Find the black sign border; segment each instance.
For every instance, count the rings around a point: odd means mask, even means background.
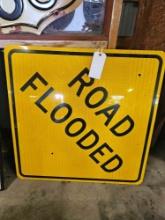
[[[156,97],[158,91],[161,75],[163,63],[163,60],[161,56],[152,54],[153,55],[145,54],[124,54],[112,53],[107,53],[108,58],[109,57],[120,57],[139,58],[149,58],[156,59],[159,61],[159,65],[158,69],[156,82],[155,84],[153,97],[153,101],[151,105],[150,117],[149,118],[147,130],[144,147],[143,153],[141,159],[141,163],[139,172],[138,176],[136,180],[109,179],[91,178],[67,177],[41,176],[29,175],[23,174],[22,170],[21,169],[21,164],[19,146],[18,128],[17,126],[16,109],[14,91],[13,75],[12,62],[12,58],[13,54],[20,53],[26,54],[24,53],[51,55],[62,55],[83,56],[93,56],[93,52],[82,52],[60,51],[41,50],[21,49],[12,49],[8,54],[9,69],[10,83],[10,88],[12,89],[12,93],[10,94],[12,97],[12,103],[13,113],[12,111],[14,121],[15,133],[16,147],[17,151],[18,163],[18,167],[20,176],[25,177],[37,179],[57,179],[62,181],[63,180],[74,180],[101,182],[107,182],[128,183],[137,183],[141,180],[144,162],[148,143],[148,139],[150,134],[150,129],[152,122],[155,106],[154,101]]]

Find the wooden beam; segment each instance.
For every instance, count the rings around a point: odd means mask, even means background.
[[[115,0],[114,2],[112,15],[111,22],[109,30],[111,31],[109,33],[108,48],[112,49],[116,48],[117,42],[118,34],[120,23],[121,16],[122,10],[123,0]]]

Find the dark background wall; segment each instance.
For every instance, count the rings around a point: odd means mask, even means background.
[[[165,0],[126,0],[125,2],[129,3],[130,2],[135,2],[138,7],[138,11],[137,15],[134,29],[134,33],[130,36],[125,36],[119,37],[118,44],[118,48],[131,49],[161,50],[165,51]],[[155,129],[154,138],[155,140],[158,136],[161,130],[162,130],[161,135],[162,138],[165,138],[165,80],[164,80],[160,102],[156,124]],[[129,17],[128,20],[130,19]]]

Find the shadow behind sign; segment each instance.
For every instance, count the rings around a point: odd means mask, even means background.
[[[13,162],[12,143],[10,125],[10,120],[9,111],[8,100],[7,89],[5,72],[4,59],[4,57],[3,50],[0,50],[0,190],[4,189],[4,179],[6,179],[5,176],[9,174],[9,168],[13,167],[14,166],[10,163],[14,163]]]

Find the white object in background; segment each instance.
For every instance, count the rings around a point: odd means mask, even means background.
[[[79,6],[82,1],[83,0],[39,0],[4,0],[0,0],[0,32],[5,34],[12,33],[24,32],[29,33],[41,34],[44,29],[51,23],[61,17],[73,11]]]

